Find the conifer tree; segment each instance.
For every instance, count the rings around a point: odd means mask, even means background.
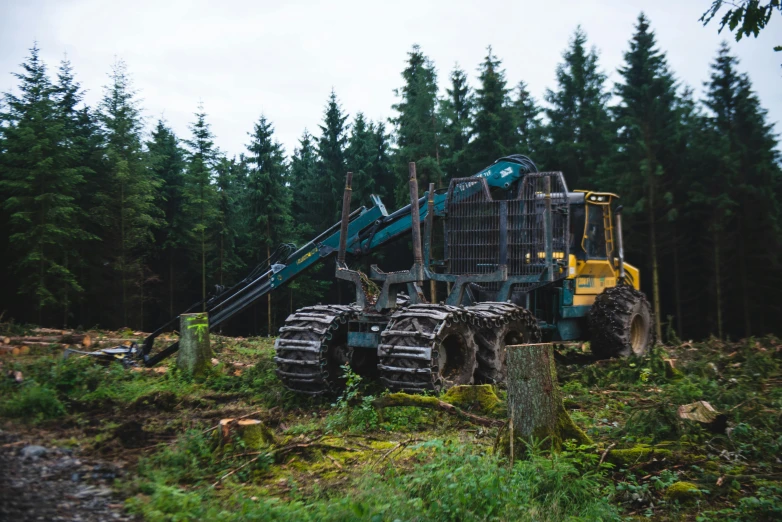
[[[475,106],[475,115],[473,123],[473,129],[474,139],[469,143],[470,170],[475,173],[489,165],[499,158],[514,152],[513,148],[516,144],[516,134],[514,130],[514,111],[512,107],[504,71],[501,67],[502,63],[493,53],[489,45],[487,56],[479,68],[480,87],[476,89]]]
[[[166,299],[169,317],[174,317],[175,309],[175,298],[178,278],[176,266],[186,266],[186,260],[181,256],[181,251],[186,245],[187,229],[183,213],[185,154],[172,130],[160,119],[152,133],[151,140],[147,142],[147,165],[151,175],[159,184],[156,202],[162,213],[163,222],[156,232],[156,240],[158,264],[158,270],[166,284]]]
[[[512,111],[514,130],[513,148],[509,152],[515,152],[530,156],[534,160],[542,148],[542,125],[539,115],[541,111],[535,100],[528,91],[526,83],[522,81],[517,85],[512,102]]]
[[[109,260],[109,266],[119,277],[120,287],[122,324],[126,326],[132,324],[142,328],[145,284],[149,275],[145,263],[153,237],[153,229],[159,225],[159,213],[155,205],[155,195],[158,183],[145,168],[141,140],[143,124],[139,107],[125,63],[117,60],[112,68],[109,84],[105,86],[98,116],[105,136],[105,175],[95,196],[95,206],[92,210],[94,219],[101,225],[105,259]],[[138,318],[132,322],[130,313],[132,305],[138,305]]]
[[[731,309],[735,315],[742,318],[743,336],[750,336],[756,331],[754,317],[762,324],[770,309],[780,310],[770,289],[782,282],[782,268],[779,257],[782,253],[779,193],[775,193],[781,178],[778,152],[772,126],[766,120],[766,111],[762,108],[747,76],[737,71],[738,60],[731,55],[727,44],[723,43],[713,64],[705,104],[710,112],[709,123],[714,140],[712,146],[719,156],[716,175],[727,181],[722,198],[731,198],[736,207],[729,224],[725,224],[725,215],[720,222],[720,234],[728,227],[728,237],[734,238],[737,262],[728,268],[735,277],[737,299],[732,301],[742,304]]]
[[[234,158],[230,159],[223,157],[219,159],[215,168],[216,174],[216,184],[218,200],[217,214],[218,254],[216,262],[217,281],[220,286],[224,286],[234,281],[236,275],[244,271],[246,265],[241,258],[238,247],[243,233],[246,233],[246,224],[245,213],[241,203],[245,195],[244,190],[246,181],[243,177],[245,173],[244,156],[238,160]]]
[[[386,201],[392,202],[395,188],[396,180],[393,170],[393,160],[390,148],[390,135],[386,133],[386,128],[384,122],[379,122],[375,125],[374,132],[374,152],[372,177],[374,181],[377,194]]]
[[[188,159],[184,188],[184,209],[187,215],[190,236],[194,244],[193,252],[197,254],[201,282],[201,297],[205,311],[207,294],[207,273],[208,267],[207,256],[214,250],[213,237],[217,212],[217,193],[214,181],[214,167],[218,159],[218,152],[214,145],[212,132],[207,122],[203,104],[199,103],[196,119],[189,127],[193,138],[184,142],[188,148]]]
[[[624,55],[625,64],[618,69],[622,80],[616,85],[616,93],[620,99],[619,105],[614,109],[619,130],[617,138],[618,150],[603,167],[605,188],[619,192],[627,199],[638,203],[628,209],[627,228],[635,228],[638,234],[628,233],[628,247],[644,254],[641,258],[648,259],[648,269],[658,337],[662,339],[660,278],[662,253],[660,246],[661,239],[671,236],[660,232],[666,223],[666,217],[671,210],[672,196],[670,190],[677,162],[674,156],[678,130],[678,116],[676,110],[676,85],[665,56],[656,46],[656,38],[644,13],[639,15],[635,33],[630,42],[630,49]],[[644,250],[633,238],[647,237],[648,246]]]
[[[297,147],[291,159],[290,174],[290,185],[293,196],[292,205],[292,214],[296,216],[297,230],[297,235],[302,238],[308,237],[319,229],[324,223],[319,222],[320,216],[318,210],[322,204],[320,201],[322,197],[318,190],[319,171],[318,152],[316,146],[316,139],[305,129]]]
[[[545,111],[548,120],[547,133],[548,146],[543,161],[547,169],[562,170],[570,188],[593,188],[598,165],[611,153],[613,133],[612,124],[607,105],[610,95],[604,87],[606,76],[598,69],[598,55],[595,49],[587,50],[587,35],[579,26],[574,33],[569,46],[562,55],[564,61],[556,67],[557,90],[546,90],[545,99],[549,106]]]
[[[466,157],[468,144],[472,134],[472,112],[474,103],[471,90],[467,82],[467,75],[456,65],[450,75],[451,87],[446,89],[447,96],[440,103],[440,117],[443,125],[442,140],[443,145],[442,164],[445,174],[450,178],[457,178],[468,177],[473,174],[469,170],[469,165]]]
[[[10,254],[12,258],[12,267],[18,276],[19,293],[30,297],[30,303],[38,313],[38,321],[42,322],[43,310],[63,306],[67,309],[69,294],[83,291],[68,264],[68,259],[76,255],[75,248],[86,237],[80,226],[79,219],[80,210],[76,204],[75,194],[85,182],[81,172],[70,160],[64,121],[57,104],[57,90],[48,77],[45,64],[39,56],[39,49],[36,43],[30,50],[30,55],[22,65],[22,72],[13,74],[19,82],[20,96],[9,93],[5,94],[6,111],[0,114],[3,149],[0,158],[0,192],[3,196],[2,207],[8,218]]]
[[[323,123],[320,127],[321,135],[317,141],[318,163],[318,191],[321,195],[317,204],[320,227],[325,223],[332,224],[339,219],[346,168],[345,153],[348,139],[347,135],[348,127],[346,123],[348,115],[344,114],[335,92],[332,90],[327,103]]]
[[[414,45],[408,56],[407,65],[402,74],[404,85],[394,91],[399,101],[391,107],[399,114],[390,120],[395,127],[396,149],[394,170],[397,174],[396,191],[397,204],[402,205],[409,203],[409,193],[407,189],[408,163],[412,161],[416,162],[419,187],[427,187],[429,183],[433,183],[438,187],[442,185],[443,175],[439,156],[440,124],[437,106],[437,75],[434,65],[422,51],[418,45]]]
[[[255,258],[257,262],[271,257],[271,249],[289,238],[291,223],[290,210],[291,198],[287,182],[287,169],[282,145],[274,139],[274,127],[262,114],[250,135],[250,142],[247,146],[248,153],[247,160],[250,169],[247,190],[247,195],[249,206],[250,232],[250,243],[255,249]],[[267,335],[273,335],[272,307],[272,295],[267,295]]]
[[[354,207],[369,205],[369,195],[375,192],[376,181],[373,175],[375,168],[374,164],[376,149],[375,143],[376,135],[373,123],[366,120],[363,113],[358,112],[351,127],[351,132],[346,150],[346,169],[353,172],[353,196],[352,203]]]

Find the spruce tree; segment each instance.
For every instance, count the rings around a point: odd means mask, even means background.
[[[243,178],[246,168],[243,157],[238,160],[235,158],[229,159],[222,156],[215,167],[218,208],[217,213],[218,255],[216,261],[217,284],[224,286],[235,281],[236,277],[241,275],[247,266],[242,259],[239,250],[239,246],[242,236],[245,232],[247,220],[242,205],[242,200],[245,196],[244,190],[246,182]]]
[[[159,184],[156,202],[161,211],[163,222],[155,235],[157,270],[164,282],[164,293],[169,317],[173,317],[175,312],[175,297],[178,286],[178,267],[186,266],[186,260],[180,253],[186,245],[187,230],[183,215],[184,195],[184,186],[185,154],[176,136],[163,120],[159,120],[151,136],[151,140],[147,142],[147,167],[151,175]]]
[[[116,61],[112,68],[109,84],[105,86],[98,117],[105,136],[105,171],[95,196],[95,205],[92,210],[93,217],[100,225],[104,259],[108,259],[108,266],[119,278],[122,325],[143,326],[144,289],[150,275],[146,263],[153,237],[153,231],[159,224],[160,214],[155,205],[155,200],[158,181],[146,170],[142,150],[141,136],[143,125],[140,108],[124,61]],[[137,306],[138,314],[134,320],[131,316],[131,308]]]
[[[274,127],[262,114],[250,135],[250,142],[247,146],[248,153],[247,160],[250,169],[247,190],[247,195],[249,206],[250,232],[250,243],[255,249],[255,257],[258,262],[270,258],[272,248],[289,239],[291,223],[290,209],[291,205],[291,197],[287,183],[287,170],[283,148],[274,138]],[[267,295],[267,335],[273,335],[272,307],[272,294]]]
[[[316,139],[305,129],[297,147],[291,159],[290,174],[290,185],[293,196],[292,203],[292,213],[295,218],[298,234],[302,239],[308,238],[323,226],[323,222],[319,222],[320,216],[318,211],[322,203],[318,188],[319,178],[319,169],[318,154],[316,146]]]
[[[43,322],[43,310],[67,306],[68,295],[83,291],[69,266],[68,260],[76,255],[75,248],[86,237],[79,224],[79,212],[75,195],[85,181],[81,173],[70,160],[63,119],[58,109],[57,90],[48,77],[45,64],[39,56],[39,49],[36,43],[30,50],[30,55],[22,65],[22,72],[14,74],[18,81],[19,96],[9,93],[5,94],[6,112],[0,113],[3,150],[0,159],[0,192],[3,196],[2,207],[8,218],[11,265],[18,277],[19,293],[30,298],[24,305],[31,305],[38,313],[38,322]]]
[[[208,270],[209,265],[207,258],[214,250],[213,237],[217,212],[217,192],[214,182],[214,168],[218,158],[218,152],[214,145],[213,136],[204,111],[203,104],[199,104],[195,122],[189,126],[193,138],[184,142],[188,149],[187,165],[184,188],[184,210],[186,214],[192,243],[191,250],[198,260],[201,288],[201,296],[204,311],[206,306]]]
[[[392,155],[390,147],[391,136],[386,133],[386,128],[384,122],[378,122],[374,128],[374,147],[373,168],[372,175],[377,193],[385,202],[392,203],[396,184],[396,177],[394,176]]]
[[[534,160],[542,149],[542,125],[539,115],[541,111],[535,100],[528,91],[526,83],[522,81],[516,86],[515,95],[512,100],[512,110],[514,130],[514,136],[513,149],[509,152],[515,152],[530,156]]]
[[[514,113],[501,61],[492,52],[490,45],[487,54],[479,69],[480,88],[476,89],[475,106],[475,115],[473,123],[473,130],[474,138],[470,143],[468,147],[470,161],[470,171],[474,173],[486,167],[499,158],[515,152],[513,149],[516,144],[516,132],[514,132]]]
[[[466,157],[468,144],[472,135],[472,112],[474,103],[471,90],[467,82],[467,75],[457,65],[450,74],[451,87],[446,89],[447,96],[440,103],[440,117],[443,125],[442,138],[442,164],[445,174],[450,178],[457,178],[468,177],[472,174]]]
[[[579,26],[574,33],[569,46],[562,55],[564,61],[556,67],[557,90],[547,90],[544,97],[549,106],[545,111],[549,122],[546,130],[548,145],[541,161],[547,169],[562,170],[570,188],[594,188],[595,176],[598,166],[612,151],[613,128],[607,105],[610,95],[605,88],[606,76],[599,70],[597,50],[587,50],[587,35]]]
[[[369,195],[375,193],[376,181],[373,175],[375,169],[374,165],[376,149],[375,143],[376,135],[373,123],[366,120],[363,113],[358,112],[351,127],[351,132],[346,150],[346,169],[353,172],[353,195],[352,204],[354,208],[363,205],[370,206]]]
[[[418,45],[414,45],[408,56],[407,65],[402,74],[404,85],[394,91],[400,101],[391,107],[399,114],[390,120],[395,127],[397,150],[395,156],[395,171],[397,175],[396,196],[398,206],[409,204],[409,193],[407,189],[408,162],[416,162],[418,182],[422,189],[433,183],[438,187],[442,185],[443,177],[439,154],[440,132],[440,124],[437,105],[437,77],[435,67],[428,57],[423,53]]]
[[[625,65],[619,68],[621,79],[615,89],[621,103],[614,108],[619,132],[617,138],[618,151],[602,166],[602,182],[607,189],[619,192],[625,199],[638,203],[627,209],[627,226],[638,233],[628,233],[628,248],[637,251],[640,257],[648,260],[646,268],[649,276],[658,337],[662,338],[661,292],[660,276],[662,256],[661,241],[670,236],[665,229],[672,202],[670,189],[677,165],[675,150],[678,130],[678,116],[676,110],[676,85],[665,56],[656,46],[656,38],[643,12],[638,18],[635,33],[630,42],[630,50],[624,53]],[[636,239],[646,236],[648,246],[644,249]]]
[[[727,44],[723,43],[713,64],[705,104],[710,111],[709,124],[714,140],[712,146],[719,156],[716,175],[728,181],[724,195],[735,203],[735,210],[721,221],[720,231],[732,239],[735,263],[726,266],[726,270],[734,274],[732,289],[736,298],[729,302],[741,304],[730,309],[732,316],[741,318],[741,324],[733,326],[745,336],[753,335],[758,329],[765,330],[763,324],[766,319],[771,320],[771,311],[780,312],[771,289],[782,283],[782,266],[779,259],[782,254],[781,219],[778,188],[781,177],[776,138],[747,75],[737,72],[738,60],[731,55]],[[730,222],[724,222],[730,216]]]
[[[319,221],[321,227],[325,224],[329,226],[339,220],[341,202],[346,172],[346,160],[345,155],[348,139],[347,135],[348,127],[346,123],[348,115],[343,113],[335,92],[332,89],[324,114],[324,121],[320,127],[321,135],[317,141],[318,163],[318,180],[317,185],[320,196],[317,202]]]

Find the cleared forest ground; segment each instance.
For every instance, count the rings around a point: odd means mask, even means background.
[[[559,347],[558,374],[570,415],[595,441],[595,446],[569,447],[557,456],[534,450],[530,458],[510,464],[493,451],[499,428],[479,426],[447,413],[414,407],[376,409],[373,403],[384,391],[352,375],[343,397],[314,401],[284,391],[274,373],[272,339],[213,338],[216,359],[209,375],[199,383],[185,377],[170,362],[154,369],[125,369],[119,364],[104,365],[87,358],[62,359],[62,343],[34,345],[25,353],[6,353],[1,357],[0,408],[4,458],[22,458],[18,453],[29,444],[39,445],[58,455],[120,472],[99,477],[101,485],[89,485],[111,500],[103,503],[120,516],[156,520],[462,520],[611,520],[652,518],[656,520],[772,520],[782,518],[782,341],[772,337],[729,342],[714,340],[658,348],[644,360],[595,361],[583,346]],[[276,439],[268,446],[248,448],[242,439],[219,442],[219,419],[244,417],[262,420]],[[677,416],[677,407],[703,399],[727,416],[727,429],[719,434]],[[504,404],[471,403],[445,397],[475,415],[505,420]],[[93,339],[133,337],[133,332],[89,332]],[[8,325],[0,334],[18,338],[33,332]]]

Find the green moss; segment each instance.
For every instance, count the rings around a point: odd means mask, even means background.
[[[247,426],[242,430],[241,437],[247,448],[258,449],[268,447],[275,444],[275,438],[273,433],[263,422],[259,422],[258,424]]]
[[[701,497],[702,493],[696,485],[690,482],[677,482],[667,487],[665,491],[664,496],[669,500],[676,500],[682,502],[693,500]]]
[[[670,458],[674,455],[671,450],[653,447],[646,445],[638,445],[632,448],[613,450],[607,455],[606,461],[620,467],[626,467],[641,462],[647,462],[654,458]]]
[[[482,385],[461,385],[450,388],[443,397],[444,401],[463,409],[472,410],[479,409],[480,411],[492,414],[496,413],[501,409],[502,405],[492,386],[488,384]]]

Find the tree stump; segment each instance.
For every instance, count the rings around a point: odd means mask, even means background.
[[[508,433],[502,445],[514,458],[525,454],[532,443],[539,444],[545,449],[560,451],[565,440],[573,440],[580,444],[592,444],[591,440],[571,419],[564,407],[562,397],[558,386],[552,344],[529,344],[507,346],[507,375],[509,426]]]
[[[195,313],[193,314],[181,314],[180,319],[180,328],[181,336],[179,342],[179,349],[177,357],[177,365],[180,370],[194,376],[203,376],[211,366],[211,359],[213,355],[210,344],[208,313]]]
[[[238,419],[227,418],[221,420],[219,424],[219,429],[220,447],[224,447],[229,444],[233,444],[235,438],[243,441],[245,448],[256,450],[275,445],[275,440],[273,432],[261,421],[256,419]]]

